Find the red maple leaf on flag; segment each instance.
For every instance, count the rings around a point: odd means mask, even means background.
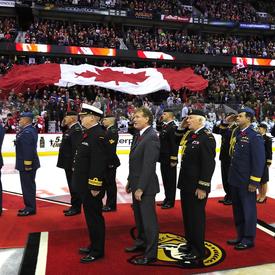
[[[102,70],[98,69],[95,69],[97,73],[85,70],[87,71],[80,73],[75,73],[76,77],[90,78],[95,77],[95,81],[108,82],[115,81],[115,85],[119,85],[119,82],[126,82],[131,83],[137,85],[141,82],[143,82],[150,76],[145,76],[146,72],[134,73],[126,74],[123,72],[118,71],[114,71],[109,68],[107,68]]]

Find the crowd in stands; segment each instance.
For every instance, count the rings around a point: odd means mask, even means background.
[[[157,51],[180,52],[190,54],[200,54],[223,55],[253,56],[262,57],[275,57],[275,42],[274,37],[266,38],[229,36],[218,34],[187,35],[185,31],[180,31],[166,30],[158,28],[157,30],[133,27],[130,27],[125,31],[126,35],[126,45],[132,49],[139,49]]]
[[[9,42],[14,41],[15,38],[17,33],[16,28],[16,22],[15,18],[7,17],[0,17],[0,42]]]
[[[62,21],[54,20],[39,20],[32,23],[30,27],[25,36],[25,43],[51,44],[62,45],[97,47],[119,48],[120,43],[118,39],[117,32],[114,28],[106,25],[93,23],[71,23]]]
[[[261,21],[265,21],[267,18],[262,18],[258,16],[254,7],[248,1],[244,0],[210,0],[212,1],[206,0],[195,0],[195,6],[202,12],[205,17],[215,19],[228,21],[247,22],[255,23]]]

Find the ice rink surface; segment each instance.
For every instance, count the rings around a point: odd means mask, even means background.
[[[37,190],[37,196],[43,198],[65,201],[69,201],[69,193],[64,170],[56,167],[57,160],[57,156],[40,156],[41,168],[37,170],[36,180]],[[19,193],[21,193],[21,189],[18,171],[14,170],[15,162],[15,157],[4,157],[4,166],[2,169],[2,182],[4,190]],[[118,203],[127,203],[131,201],[131,195],[127,194],[124,189],[127,182],[128,170],[128,163],[129,155],[125,154],[121,154],[119,157],[121,162],[121,166],[117,170]],[[220,197],[224,195],[221,178],[220,167],[220,162],[218,158],[219,154],[216,155],[216,166],[212,181],[210,197]],[[274,198],[275,198],[275,162],[274,160],[270,169],[270,180],[268,186],[268,196]],[[159,164],[157,166],[157,172],[159,179],[161,190],[156,199],[159,201],[163,200],[164,196],[162,181]],[[177,199],[179,199],[179,189],[177,192]],[[178,164],[178,174],[180,169],[180,164]]]

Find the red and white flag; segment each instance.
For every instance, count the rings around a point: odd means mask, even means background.
[[[29,88],[33,90],[44,87],[48,85],[68,86],[79,85],[93,85],[135,95],[141,95],[155,92],[161,90],[169,91],[173,89],[177,90],[181,88],[185,87],[192,91],[200,91],[204,89],[208,86],[208,81],[202,77],[195,74],[191,68],[186,68],[178,70],[163,68],[149,68],[135,69],[124,67],[101,67],[85,64],[76,66],[65,64],[43,64],[41,65],[15,65],[5,76],[0,79],[0,89],[7,91],[24,92]]]

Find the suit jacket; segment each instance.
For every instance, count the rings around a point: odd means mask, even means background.
[[[60,145],[58,158],[57,167],[65,169],[72,169],[74,156],[76,151],[76,149],[82,138],[82,129],[81,124],[77,123],[72,126],[72,127],[67,129],[64,133],[62,137],[61,145]]]
[[[77,148],[75,155],[74,163],[73,168],[73,184],[76,189],[75,190],[82,195],[91,190],[99,191],[104,189],[104,177],[106,172],[107,164],[107,154],[105,138],[105,132],[99,124],[93,127],[84,131],[82,139]]]
[[[109,127],[106,132],[107,154],[108,152],[108,167],[112,167],[111,166],[116,168],[116,167],[120,166],[120,161],[118,157],[116,152],[117,146],[118,141],[119,137],[117,128],[113,125],[114,126]]]
[[[155,131],[150,127],[140,136],[136,134],[133,139],[129,159],[129,175],[128,177],[129,187],[133,193],[138,189],[143,190],[143,195],[154,195],[159,192],[159,185],[158,178],[156,172],[156,162],[158,161],[159,157],[160,146],[159,139]]]
[[[26,171],[35,170],[39,168],[40,164],[37,152],[37,145],[38,135],[37,130],[31,125],[29,125],[24,128],[16,135],[16,139],[15,143],[16,147],[16,162],[15,169],[19,170],[20,171]]]
[[[3,164],[2,150],[2,146],[5,133],[5,131],[4,127],[0,124],[0,169],[2,168]]]
[[[182,154],[181,168],[178,183],[178,188],[187,193],[193,193],[194,195],[196,189],[204,190],[208,193],[210,192],[212,175],[213,175],[215,167],[215,154],[216,144],[215,140],[213,136],[209,131],[203,128],[196,133],[186,131],[187,135],[185,139],[182,150]]]

